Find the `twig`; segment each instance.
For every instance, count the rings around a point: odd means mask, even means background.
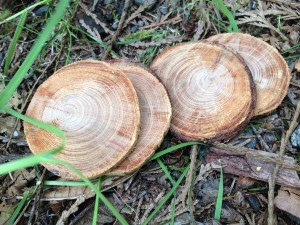
[[[262,147],[269,152],[273,152],[272,151],[264,140],[260,134],[252,124],[250,124],[251,127],[256,136],[259,140]]]
[[[196,167],[197,160],[197,150],[198,146],[197,145],[193,145],[191,151],[192,151],[191,154],[190,159],[191,157],[191,162],[189,171],[186,177],[186,181],[182,192],[182,196],[181,200],[182,202],[182,206],[185,207],[186,205],[186,198],[190,189],[190,188],[192,184],[194,172]]]
[[[37,220],[39,217],[40,206],[41,194],[43,190],[43,182],[45,178],[46,170],[46,168],[44,168],[40,179],[42,184],[38,185],[37,190],[35,196],[35,197],[31,211],[31,212],[28,223],[29,225],[33,224],[37,224]],[[35,217],[35,221],[33,221],[34,215]]]
[[[197,176],[195,180],[195,184],[196,184],[203,180],[207,178],[207,177],[212,171],[210,163],[206,163],[208,164],[203,165],[205,164],[201,164],[198,175]]]
[[[143,202],[143,198],[144,199],[142,196],[139,200],[135,215],[135,220],[134,225],[138,225],[140,221],[139,222],[140,212],[141,206]]]
[[[175,17],[171,19],[161,22],[156,22],[146,26],[141,27],[141,29],[146,29],[159,26],[164,25],[170,23],[177,23],[182,21],[182,20],[181,16],[176,16],[178,17]]]
[[[72,206],[67,210],[63,212],[62,213],[61,217],[59,219],[56,224],[57,225],[64,225],[66,220],[68,219],[70,215],[78,211],[78,209],[79,205],[83,203],[84,201],[85,203],[86,198],[82,195],[80,195]]]
[[[229,144],[225,144],[217,142],[216,142],[211,146],[214,146],[218,148],[230,149],[232,151],[237,153],[238,154],[243,154],[247,156],[250,156],[258,158],[266,162],[268,162],[278,164],[284,168],[291,169],[298,171],[300,171],[300,166],[287,163],[281,159],[277,158],[273,158],[266,156],[262,155],[258,153],[254,150],[244,147],[237,147]]]
[[[102,58],[102,60],[105,60],[108,56],[108,55],[114,44],[114,43],[119,35],[123,27],[127,13],[127,11],[131,2],[131,0],[125,0],[125,2],[122,14],[116,31],[113,35],[113,36],[110,42],[110,46],[106,48],[106,49]]]
[[[106,25],[97,18],[97,15],[91,12],[86,5],[81,2],[79,2],[79,6],[84,10],[86,14],[92,18],[95,22],[95,23],[99,25],[103,28],[105,32],[110,34],[111,35],[114,33],[109,29],[106,27]]]
[[[126,27],[130,21],[141,15],[141,14],[151,3],[151,1],[146,1],[145,4],[140,6],[136,11],[131,14],[129,18],[125,21],[124,26]]]
[[[274,223],[274,191],[276,179],[280,166],[279,164],[276,164],[275,168],[274,168],[272,176],[269,178],[269,182],[268,201],[268,225],[273,225]],[[282,136],[280,149],[279,154],[279,158],[281,161],[285,152],[285,148],[290,137],[294,129],[297,127],[298,123],[297,121],[300,113],[300,101],[299,103],[298,101],[296,110],[292,121],[288,130],[285,135]]]
[[[93,201],[92,203],[86,206],[76,215],[75,216],[75,217],[71,219],[70,223],[67,225],[73,225],[78,224],[77,222],[85,216],[86,216],[86,213],[93,208],[95,204],[94,203]]]
[[[143,215],[142,220],[141,218],[141,223],[143,223],[146,219],[150,213],[155,207],[160,200],[161,199],[164,197],[164,191],[162,191],[154,200],[146,210]]]
[[[23,218],[24,214],[30,205],[31,201],[30,199],[26,205],[19,214],[18,218],[14,221],[13,225],[16,225],[20,223],[18,222],[22,219],[20,218]]]
[[[169,214],[163,217],[159,217],[155,219],[154,223],[159,224],[161,224],[161,222],[170,220],[172,216],[173,215]],[[184,207],[182,207],[181,205],[179,206],[175,209],[175,217],[180,215],[188,211],[188,208]]]

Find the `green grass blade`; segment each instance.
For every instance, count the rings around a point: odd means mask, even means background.
[[[95,206],[94,207],[93,219],[93,223],[91,224],[96,225],[97,225],[98,212],[99,206],[99,196],[96,192]],[[101,190],[101,178],[102,177],[98,178],[98,184],[97,186],[100,193]]]
[[[109,201],[97,188],[94,184],[79,171],[71,164],[67,162],[58,159],[52,158],[47,158],[43,157],[42,160],[42,162],[46,163],[61,164],[68,167],[69,168],[76,174],[93,190],[100,199],[114,215],[119,221],[122,225],[129,225],[128,223],[120,213],[115,208]]]
[[[157,160],[157,161],[162,169],[166,175],[168,179],[169,179],[173,186],[174,186],[176,182],[175,182],[170,173],[168,169],[159,157]]]
[[[22,120],[32,124],[38,127],[48,131],[55,134],[61,138],[62,139],[62,143],[60,146],[64,147],[66,139],[64,133],[58,128],[54,126],[29,117],[22,114],[8,107],[4,107],[4,111],[9,114]]]
[[[5,106],[4,110],[9,114],[39,127],[55,134],[59,136],[62,140],[61,144],[55,148],[52,149],[43,153],[29,156],[0,165],[0,175],[2,175],[13,171],[32,166],[36,165],[40,163],[42,157],[51,157],[56,153],[60,151],[64,148],[66,139],[64,133],[59,129],[53,126],[28,117],[19,113],[12,109]]]
[[[277,28],[280,32],[281,30],[281,18],[279,14],[277,17],[278,22],[277,23]]]
[[[174,193],[182,181],[183,179],[186,175],[190,167],[190,166],[191,165],[187,166],[182,174],[170,191],[158,205],[145,221],[142,225],[145,225],[149,223],[154,217],[157,213],[168,200]]]
[[[221,216],[222,205],[223,197],[223,172],[222,167],[220,171],[220,176],[219,187],[217,199],[216,206],[215,210],[214,217],[216,220],[220,220]]]
[[[25,204],[29,196],[29,192],[25,192],[21,201],[19,202],[17,207],[13,214],[7,222],[6,224],[9,225],[13,225],[14,223],[14,222],[19,214],[21,210]]]
[[[155,160],[156,159],[164,155],[179,149],[187,146],[196,145],[206,145],[206,144],[199,142],[184,142],[186,143],[182,143],[168,148],[153,155],[149,161]]]
[[[176,199],[176,193],[175,191],[174,196],[172,204],[171,220],[171,225],[174,225],[175,221],[175,213]]]
[[[18,170],[36,165],[40,163],[41,161],[41,156],[45,157],[49,157],[53,155],[50,154],[41,154],[37,155],[34,155],[28,156],[6,163],[0,165],[0,175],[2,175]]]
[[[287,56],[289,57],[284,57],[285,60],[292,59],[296,59],[294,58],[299,59],[300,58],[300,54],[296,54],[298,55]]]
[[[297,49],[298,48],[300,48],[300,43],[299,43],[297,44],[296,44],[288,49],[284,51],[281,52],[281,54],[284,54]]]
[[[9,217],[8,219],[5,217],[9,216],[11,217],[13,213],[14,212],[16,207],[18,206],[16,205],[12,206],[11,208],[4,212],[4,211],[1,213],[0,218],[0,222],[4,221],[4,220],[8,221]]]
[[[219,10],[227,17],[230,23],[230,27],[231,26],[233,31],[235,32],[239,32],[239,30],[236,22],[233,16],[227,8],[223,3],[221,0],[214,0],[214,2]]]
[[[26,20],[28,12],[26,10],[22,15],[20,19],[16,29],[12,40],[9,46],[8,52],[5,63],[4,70],[4,76],[8,76],[8,72],[9,66],[11,62],[13,54],[15,50],[16,45],[19,39],[19,38],[24,26],[24,24]]]
[[[15,18],[21,15],[25,12],[27,12],[31,9],[37,6],[46,4],[52,1],[53,0],[45,0],[38,2],[32,5],[17,13],[16,13],[13,15],[0,22],[0,25],[14,19]]]
[[[38,56],[43,47],[45,43],[49,38],[56,25],[62,18],[66,9],[69,4],[70,0],[61,0],[57,5],[56,10],[48,21],[46,25],[40,35],[38,39],[35,43],[30,52],[27,56],[22,64],[5,89],[0,95],[0,109],[2,109],[7,103],[17,88],[24,78],[26,74]]]

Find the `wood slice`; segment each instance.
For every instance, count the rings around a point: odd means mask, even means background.
[[[164,51],[155,58],[150,67],[157,75],[166,88],[169,94],[173,111],[171,126],[171,131],[180,138],[184,140],[198,140],[202,141],[213,140],[228,140],[244,128],[247,123],[253,115],[255,99],[255,91],[253,82],[247,68],[239,58],[233,53],[223,48],[205,43],[187,43],[174,46]]]
[[[150,71],[136,63],[125,60],[113,60],[109,61],[112,65],[122,70],[130,79],[137,93],[139,100],[141,119],[140,135],[134,149],[124,161],[109,173],[113,175],[118,175],[132,173],[143,165],[154,153],[157,148],[161,143],[170,126],[171,114],[172,111],[170,101],[166,91],[164,87]]]
[[[234,33],[229,33],[227,34],[219,34],[211,37],[207,40],[213,41],[231,48],[243,57],[246,64],[250,70],[254,80],[257,92],[257,101],[254,116],[263,115],[269,113],[278,107],[287,93],[290,79],[290,73],[287,64],[283,58],[275,48],[263,41],[248,34]]]
[[[108,64],[102,62],[92,61],[81,61],[65,67],[58,71],[44,82],[37,90],[27,110],[27,115],[34,118],[59,127],[65,133],[66,139],[66,147],[56,157],[72,164],[84,174],[87,178],[94,178],[104,174],[110,170],[123,160],[131,151],[137,139],[140,122],[140,115],[137,95],[133,86],[129,79],[122,71],[112,67]],[[40,153],[58,146],[61,141],[57,136],[53,134],[24,122],[24,128],[27,140],[30,148],[33,153]],[[79,179],[75,174],[65,166],[61,165],[45,164],[45,167],[54,173],[68,179]]]

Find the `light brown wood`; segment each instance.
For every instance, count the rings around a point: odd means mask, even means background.
[[[247,67],[243,63],[234,53],[223,48],[205,43],[186,43],[174,46],[164,51],[155,58],[150,67],[157,75],[168,91],[172,105],[173,113],[171,124],[171,131],[180,138],[184,140],[198,140],[202,141],[215,140],[227,140],[234,136],[238,132],[243,129],[253,114],[255,99],[255,92],[253,83]]]
[[[257,92],[257,101],[254,115],[257,116],[266,114],[271,112],[279,106],[285,96],[286,96],[290,80],[290,73],[287,65],[284,59],[275,48],[263,41],[248,34],[234,33],[227,33],[225,34],[220,34],[210,37],[208,40],[227,46],[231,48],[243,57],[246,64],[250,70],[254,80]]]
[[[110,172],[110,174],[117,175],[132,173],[143,165],[154,153],[157,148],[161,143],[170,126],[171,114],[172,111],[170,101],[165,88],[151,72],[139,64],[126,60],[113,60],[109,61],[113,66],[122,70],[130,79],[137,93],[139,101],[141,118],[141,125],[139,137],[134,149],[124,161]]]
[[[102,62],[92,61],[80,61],[63,68],[47,79],[37,90],[27,110],[27,115],[34,118],[59,127],[66,134],[66,147],[56,157],[72,164],[89,178],[94,178],[104,174],[110,170],[123,160],[131,151],[137,139],[140,122],[140,115],[137,95],[132,84],[126,75],[120,70],[112,67],[108,64]],[[58,145],[61,141],[57,136],[27,123],[24,123],[24,128],[27,140],[30,148],[33,153],[40,153],[50,149]],[[65,166],[61,165],[45,164],[44,166],[54,173],[67,179],[79,179],[75,174]]]

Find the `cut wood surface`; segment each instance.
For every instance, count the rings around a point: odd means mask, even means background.
[[[257,116],[269,113],[278,107],[287,93],[290,79],[290,73],[287,64],[283,58],[275,48],[263,41],[248,34],[234,33],[227,33],[225,34],[219,34],[211,37],[207,40],[213,41],[231,48],[243,57],[246,64],[250,70],[254,80],[257,92],[257,101],[254,115]]]
[[[132,84],[126,75],[120,70],[112,67],[108,64],[102,62],[92,61],[80,61],[63,68],[47,79],[37,90],[27,110],[26,115],[34,118],[59,127],[66,135],[66,147],[56,157],[72,164],[89,178],[94,178],[104,174],[110,170],[124,159],[131,151],[137,139],[140,122],[140,115],[137,95]],[[58,146],[61,141],[57,136],[53,134],[27,123],[24,123],[24,129],[29,146],[33,153],[39,153]],[[65,166],[61,165],[45,164],[45,167],[54,173],[68,179],[77,179],[78,177],[70,170]]]
[[[175,135],[184,140],[198,140],[202,141],[213,140],[226,140],[231,138],[244,127],[253,115],[256,96],[255,95],[254,84],[247,68],[239,58],[232,52],[220,47],[206,43],[187,43],[174,46],[164,51],[155,58],[151,65],[151,69],[155,72],[168,91],[172,106],[173,114],[171,124],[171,130]]]
[[[122,70],[130,79],[137,93],[139,100],[141,119],[140,135],[134,149],[130,154],[120,165],[113,169],[110,173],[116,175],[131,173],[141,167],[153,154],[162,141],[170,126],[171,114],[172,111],[170,101],[165,88],[153,74],[142,66],[136,63],[125,60],[113,60],[109,61],[112,65]]]

